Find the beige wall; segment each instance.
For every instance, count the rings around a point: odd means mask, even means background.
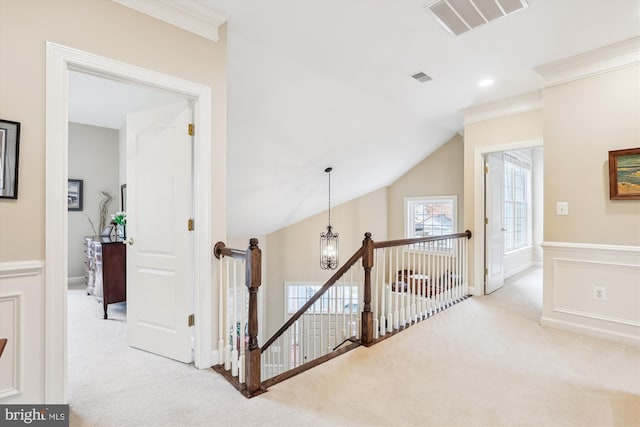
[[[45,43],[50,41],[200,83],[213,88],[213,156],[212,160],[213,182],[213,234],[220,240],[226,232],[226,149],[226,32],[221,30],[221,40],[215,43],[107,0],[75,1],[51,0],[0,0],[0,118],[21,122],[21,131],[19,173],[19,198],[15,200],[0,199],[0,262],[30,259],[44,259],[44,231],[45,201],[44,195],[45,115]]]
[[[573,242],[625,245],[640,245],[640,200],[609,201],[608,150],[640,147],[640,66],[633,66],[556,86],[544,89],[544,114],[545,210],[544,241]],[[569,216],[555,216],[556,202],[569,202]]]
[[[119,134],[117,130],[69,122],[69,178],[83,180],[83,211],[68,211],[68,278],[84,277],[84,266],[83,237],[95,235],[87,216],[91,219],[96,229],[99,234],[99,207],[101,199],[100,191],[105,190],[109,191],[114,197],[110,207],[109,215],[114,213],[120,209],[120,191],[118,181],[119,150],[118,145]],[[107,216],[107,223],[111,222],[111,217]]]
[[[481,236],[479,230],[475,230],[474,223],[476,216],[484,214],[480,212],[475,212],[474,201],[476,197],[481,197],[481,194],[476,194],[474,171],[474,167],[481,167],[478,165],[474,165],[475,153],[477,149],[483,150],[493,146],[501,147],[500,151],[507,149],[508,145],[528,141],[542,140],[543,134],[543,115],[541,109],[478,122],[465,124],[464,141],[464,228],[471,230],[474,235],[472,243],[469,247],[469,271],[473,273],[476,263],[483,263],[479,253],[476,257],[474,247]],[[476,283],[476,278],[470,272],[470,287],[482,287],[483,283]],[[479,290],[475,290],[476,295]]]
[[[462,137],[457,135],[408,172],[389,187],[383,188],[332,209],[332,224],[340,236],[340,261],[348,259],[361,245],[365,232],[371,232],[374,242],[404,237],[404,198],[414,196],[447,195],[458,194],[458,212],[463,212],[462,190],[463,186],[463,148]],[[268,257],[266,257],[266,279],[260,292],[266,294],[265,298],[268,324],[266,337],[268,338],[284,321],[283,307],[284,297],[283,291],[285,282],[314,282],[323,283],[334,273],[319,269],[319,234],[326,229],[328,215],[324,212],[277,231],[266,236],[266,243],[261,247],[268,247]],[[459,226],[462,227],[462,218],[459,214]]]
[[[319,234],[327,229],[327,212],[319,214],[265,236],[268,255],[264,261],[266,265],[266,275],[261,291],[266,293],[265,309],[267,313],[267,339],[284,321],[283,305],[284,297],[283,290],[284,282],[315,282],[324,283],[334,272],[319,269]],[[387,207],[388,201],[387,188],[383,188],[331,209],[332,225],[340,237],[340,261],[346,261],[361,246],[365,232],[371,232],[373,240],[387,240]]]
[[[546,88],[543,93],[544,103],[545,174],[544,277],[542,325],[612,340],[640,347],[640,252],[640,200],[625,200],[613,201],[609,200],[608,150],[640,147],[640,65],[634,65]],[[555,215],[556,203],[561,201],[569,204],[568,216]]]
[[[462,136],[456,135],[416,166],[400,178],[389,187],[389,239],[405,239],[404,230],[405,217],[404,198],[411,197],[449,195],[458,195],[458,228],[460,232],[464,231],[462,214],[464,210],[463,191],[463,160],[464,146]]]

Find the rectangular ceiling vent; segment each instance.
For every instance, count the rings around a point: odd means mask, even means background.
[[[455,35],[459,35],[493,20],[513,13],[528,7],[529,6],[527,0],[437,0],[426,6],[434,15],[436,19],[446,30]]]
[[[419,72],[417,73],[412,75],[411,77],[418,81],[422,83],[432,80],[432,78],[424,73],[425,72]]]

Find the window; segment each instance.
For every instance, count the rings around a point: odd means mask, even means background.
[[[504,240],[505,252],[513,251],[530,245],[531,225],[531,204],[530,202],[531,164],[529,160],[514,153],[504,153],[504,226],[505,230],[504,235]]]
[[[405,198],[405,238],[411,238],[433,236],[439,236],[457,233],[457,195],[449,195],[447,196],[421,197],[409,198]],[[444,240],[438,243],[438,250],[448,250],[448,240]]]
[[[332,287],[309,309],[311,313],[321,314],[336,313],[357,314],[358,288],[358,284],[337,284]],[[287,314],[294,314],[323,286],[319,284],[303,284],[285,283],[286,293]]]

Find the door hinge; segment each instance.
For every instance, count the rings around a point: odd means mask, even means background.
[[[488,274],[488,270],[486,267],[484,270],[484,275],[487,276]]]
[[[484,222],[485,225],[488,225],[489,221],[488,223],[488,218],[485,217]]]
[[[188,134],[191,136],[195,135],[194,134],[194,125],[191,123],[189,123],[188,126]]]
[[[489,173],[489,168],[490,167],[486,166],[484,168],[484,173],[487,174]]]
[[[195,325],[195,318],[194,314],[190,314],[188,317],[188,326],[190,327]]]
[[[193,219],[189,219],[188,222],[188,231],[194,231],[194,221]]]

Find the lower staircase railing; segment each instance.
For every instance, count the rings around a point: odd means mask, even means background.
[[[255,396],[275,384],[361,345],[369,346],[439,312],[468,297],[467,246],[471,231],[455,234],[378,242],[372,241],[370,233],[366,233],[362,245],[314,295],[295,299],[304,302],[292,316],[259,348],[257,339],[258,329],[257,292],[261,282],[260,272],[261,254],[257,239],[251,239],[249,248],[245,251],[227,248],[221,241],[215,245],[214,254],[221,261],[219,277],[219,363],[213,368],[225,376],[247,397]]]

